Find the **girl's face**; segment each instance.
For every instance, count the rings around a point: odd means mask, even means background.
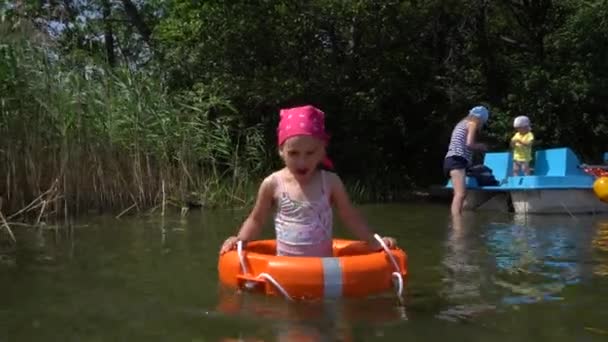
[[[529,132],[530,131],[530,127],[528,126],[524,126],[526,127],[520,127],[516,128],[516,131],[521,134],[525,134]]]
[[[287,139],[279,149],[279,153],[289,171],[293,174],[297,181],[302,182],[306,182],[311,178],[318,166],[325,157],[325,142],[315,137],[302,135],[303,136],[295,136]]]

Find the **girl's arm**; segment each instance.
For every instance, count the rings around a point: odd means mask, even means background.
[[[472,120],[468,122],[468,131],[466,139],[466,145],[468,149],[479,151],[484,151],[487,149],[485,145],[486,144],[478,143],[476,141],[476,136],[478,129],[478,125],[477,121]]]
[[[378,241],[375,240],[373,232],[369,227],[360,213],[352,204],[341,180],[335,173],[327,172],[329,180],[331,192],[331,198],[338,211],[339,217],[358,239],[367,242],[370,247],[375,250],[383,248]],[[389,248],[396,246],[396,242],[394,238],[384,237],[383,239]]]
[[[249,215],[242,225],[237,236],[232,236],[226,239],[220,250],[220,254],[226,253],[235,247],[238,241],[250,241],[259,235],[262,227],[265,223],[271,210],[274,196],[275,186],[275,182],[272,175],[264,179],[260,186],[254,207]]]

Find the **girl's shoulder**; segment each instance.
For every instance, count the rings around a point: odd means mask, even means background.
[[[323,169],[318,171],[322,172],[325,175],[323,176],[328,178],[326,179],[335,178],[339,178],[338,174],[335,171],[331,170]]]
[[[326,184],[330,189],[334,189],[336,185],[338,185],[342,184],[342,180],[336,172],[328,170],[323,170],[319,171],[322,172],[325,179]]]
[[[281,177],[283,177],[283,175],[282,170],[279,170],[272,173],[263,179],[262,184],[261,182],[261,187],[271,190],[274,192],[278,186],[278,185],[281,181]]]
[[[283,169],[281,169],[273,172],[264,179],[266,180],[270,180],[274,179],[278,177],[281,177],[283,172]]]

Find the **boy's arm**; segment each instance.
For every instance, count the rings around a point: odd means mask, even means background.
[[[520,140],[520,143],[524,146],[530,146],[533,144],[534,140],[534,135],[531,133],[530,133],[525,136],[524,137],[524,138]]]
[[[519,135],[515,133],[511,139],[510,145],[512,149],[513,148],[519,146],[521,146],[523,141]]]

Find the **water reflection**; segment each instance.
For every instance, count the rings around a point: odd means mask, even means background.
[[[594,248],[596,253],[596,264],[593,273],[598,276],[604,277],[608,276],[608,220],[605,220],[597,222],[596,227],[596,232],[592,242]]]
[[[363,299],[305,302],[289,302],[280,297],[268,296],[239,292],[222,288],[219,292],[219,301],[217,309],[221,314],[241,319],[259,321],[272,322],[271,329],[272,340],[281,341],[353,341],[353,328],[355,324],[360,322],[385,325],[400,322],[406,319],[402,307],[398,306],[396,299],[391,297],[382,297]],[[261,336],[250,336],[239,335],[236,340],[260,340]]]
[[[483,295],[484,284],[488,283],[484,268],[480,261],[479,234],[475,223],[474,216],[468,215],[452,217],[447,233],[444,257],[442,261],[443,271],[443,288],[440,295],[448,301],[448,307],[442,310],[436,317],[451,321],[469,320],[479,315],[495,309],[495,307],[487,302]]]
[[[503,222],[489,221],[497,218],[485,218],[479,215],[465,215],[449,220],[442,262],[443,284],[441,294],[448,304],[436,317],[453,321],[468,320],[497,307],[564,300],[564,289],[578,284],[595,275],[608,276],[608,219],[596,216],[571,217],[567,216],[533,216],[517,215],[504,217]]]
[[[561,216],[533,216],[515,215],[512,222],[506,223],[489,223],[485,236],[488,251],[493,258],[496,269],[494,280],[499,299],[503,304],[512,305],[549,301],[562,300],[561,292],[567,286],[579,283],[585,275],[585,260],[589,260],[590,241],[592,234],[592,225],[590,221],[593,217],[574,218]]]
[[[605,303],[608,274],[608,217],[558,216],[466,215],[457,221],[437,221],[437,209],[433,207],[425,210],[412,209],[388,212],[378,211],[377,216],[386,218],[385,225],[399,227],[387,232],[398,237],[410,256],[411,275],[408,290],[408,316],[411,320],[405,323],[393,294],[380,298],[324,303],[287,303],[282,298],[217,291],[217,247],[227,233],[233,231],[232,214],[209,213],[185,223],[170,217],[159,223],[159,218],[90,222],[88,228],[78,228],[72,237],[64,228],[57,231],[16,229],[18,244],[13,247],[0,244],[0,280],[0,292],[4,293],[0,310],[0,320],[11,334],[11,341],[54,340],[119,340],[127,338],[132,341],[167,340],[216,341],[228,337],[235,341],[315,340],[423,340],[444,341],[447,337],[458,340],[602,341],[606,338],[608,312]],[[218,230],[222,223],[226,231]]]

